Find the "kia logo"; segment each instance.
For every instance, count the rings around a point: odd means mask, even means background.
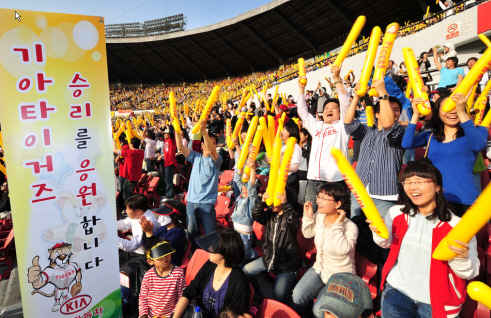
[[[60,309],[60,313],[64,314],[65,315],[74,314],[79,312],[86,308],[90,305],[92,299],[91,296],[87,295],[79,295],[77,296],[72,298],[68,300],[64,303],[63,304]]]
[[[455,23],[451,24],[450,24],[447,29],[448,32],[451,33],[457,31],[458,27],[459,26]]]

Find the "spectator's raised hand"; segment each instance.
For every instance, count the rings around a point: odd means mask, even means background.
[[[341,68],[334,64],[332,64],[330,68],[331,72],[332,75],[335,81],[340,80],[340,74]]]
[[[372,85],[375,89],[379,97],[381,97],[385,95],[387,95],[386,86],[385,88],[385,83],[384,79],[383,79],[372,82]]]
[[[458,240],[454,240],[454,243],[453,243],[449,241],[447,244],[450,250],[457,254],[456,258],[465,259],[467,259],[469,255],[469,249],[468,244]]]
[[[456,105],[456,109],[459,113],[459,111],[464,112],[466,111],[466,103],[467,99],[466,96],[460,93],[457,93],[450,97],[455,103]]]
[[[146,235],[147,237],[151,237],[153,234],[153,223],[144,216],[142,216],[139,221],[143,231]]]
[[[308,201],[304,203],[304,209],[303,213],[304,217],[306,217],[310,219],[313,219],[314,212],[313,210],[313,206],[311,202],[309,201]]]
[[[335,223],[339,223],[338,224],[343,222],[346,216],[346,212],[344,210],[340,209],[338,209],[337,212],[338,213],[338,217],[335,222]]]

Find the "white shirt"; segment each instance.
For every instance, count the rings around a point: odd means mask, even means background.
[[[297,110],[300,117],[302,119],[303,125],[308,131],[312,137],[312,144],[307,175],[307,180],[327,181],[331,182],[342,181],[343,177],[337,166],[336,162],[330,153],[332,147],[338,148],[347,158],[348,152],[348,148],[349,136],[346,132],[344,126],[344,118],[345,112],[349,104],[349,97],[338,92],[340,104],[340,120],[332,124],[327,124],[322,121],[316,119],[308,112],[305,100],[304,94],[298,94],[298,106]]]
[[[129,252],[134,252],[140,254],[144,254],[144,250],[141,244],[143,235],[144,235],[139,219],[132,219],[128,217],[118,221],[117,225],[118,231],[126,231],[131,230],[132,234],[131,240],[124,239],[118,237],[118,248],[124,251]],[[154,214],[151,210],[147,210],[144,214],[144,217],[148,220],[152,222],[154,226],[153,230],[154,234],[160,226],[159,222],[156,219]]]
[[[155,158],[156,146],[156,141],[149,138],[145,138],[144,140],[146,144],[145,143],[144,158],[147,159],[153,159]]]

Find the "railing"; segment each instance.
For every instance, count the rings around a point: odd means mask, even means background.
[[[106,25],[105,28],[106,38],[126,38],[156,35],[164,34],[173,32],[184,31],[186,24],[186,19],[183,14],[176,15],[158,19],[145,21],[143,23],[137,22],[133,23],[113,24]]]

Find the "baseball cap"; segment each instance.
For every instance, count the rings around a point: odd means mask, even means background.
[[[373,308],[371,296],[369,289],[365,282],[359,277],[350,273],[334,273],[329,279],[326,285],[321,291],[314,306],[313,310],[316,317],[323,317],[324,312],[328,312],[339,318],[359,318],[362,313]]]

